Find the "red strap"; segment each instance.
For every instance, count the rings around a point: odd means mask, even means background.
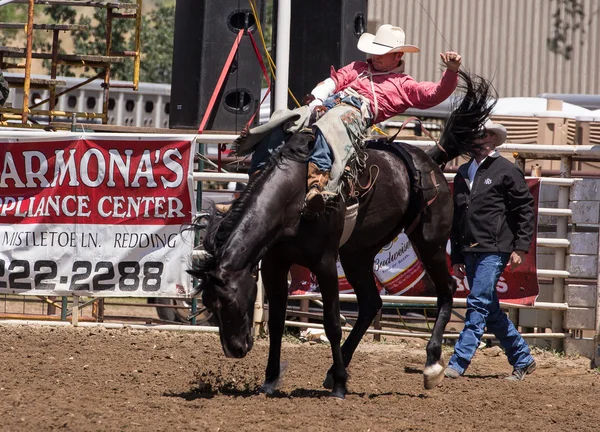
[[[260,112],[260,107],[266,99],[270,92],[271,88],[271,84],[269,76],[263,60],[255,40],[251,32],[247,33],[249,35],[256,55],[260,66],[265,77],[267,85],[267,90],[257,109],[249,121],[248,120],[247,126],[251,125],[259,110]]]
[[[431,133],[425,128],[422,122],[419,118],[415,117],[408,117],[403,123],[400,129],[396,135],[397,135],[406,127],[409,122],[413,121],[417,121],[421,124],[421,129],[425,135],[435,142],[436,146],[447,156],[447,152],[439,143],[439,141],[435,139]]]
[[[220,76],[217,84],[214,90],[200,125],[198,131],[199,134],[202,134],[208,120],[212,111],[214,104],[220,91],[226,76],[230,68],[232,62],[242,38],[244,31],[245,30],[241,29],[238,34],[234,42],[231,50],[225,64]]]

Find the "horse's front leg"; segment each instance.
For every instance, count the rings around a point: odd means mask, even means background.
[[[280,360],[282,339],[285,321],[288,291],[287,277],[290,265],[278,259],[275,253],[268,253],[262,261],[262,266],[261,273],[264,287],[267,297],[269,305],[269,352],[268,361],[265,374],[265,380],[260,390],[268,395],[273,395],[279,383],[281,372]]]
[[[330,371],[333,379],[333,386],[331,395],[343,399],[346,393],[347,374],[340,347],[342,330],[341,331],[338,279],[335,256],[329,258],[324,258],[318,268],[313,271],[317,277],[323,300],[323,304],[324,326],[326,335],[331,345],[333,361],[333,365]]]
[[[357,298],[358,306],[358,317],[350,333],[346,339],[341,349],[344,363],[347,368],[358,345],[382,306],[382,302],[378,290],[373,273],[373,264],[375,256],[379,249],[374,252],[367,250],[348,252],[343,249],[340,252],[340,259],[344,269],[348,281],[354,289]],[[326,388],[332,388],[333,382],[332,374],[333,365],[327,373],[323,386]]]

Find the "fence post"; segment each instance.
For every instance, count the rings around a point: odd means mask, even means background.
[[[553,303],[564,303],[564,279],[557,277],[553,279]],[[563,333],[563,323],[564,315],[563,311],[552,311],[552,333]],[[556,248],[555,253],[555,261],[554,270],[566,270],[566,250],[563,248]],[[568,156],[562,156],[560,166],[560,178],[571,178],[571,168],[572,158]],[[569,204],[569,200],[570,188],[566,186],[559,186],[558,204],[558,208],[568,208]],[[567,238],[567,234],[569,221],[566,217],[559,217],[557,220],[557,226],[556,230],[557,238]],[[552,339],[552,349],[559,351],[563,349],[563,339]]]
[[[255,307],[253,316],[254,330],[254,335],[257,336],[264,332],[264,291],[260,269],[259,269],[257,277],[257,293],[255,303]]]
[[[600,367],[600,277],[598,277],[596,287],[596,298],[595,321],[594,346],[593,356],[591,360],[591,367],[596,368]],[[600,236],[599,234],[598,257],[598,268],[600,268]]]
[[[62,296],[61,299],[61,321],[67,321],[68,296]]]
[[[79,310],[79,296],[75,295],[73,296],[72,311],[72,325],[74,326],[78,326]]]
[[[201,212],[202,208],[202,181],[198,181],[196,184],[196,210]],[[190,323],[193,326],[197,325],[197,320],[196,313],[198,309],[198,302],[197,298],[192,298],[191,303],[191,312],[193,316]],[[198,171],[203,173],[204,167],[204,158],[198,158]],[[198,154],[204,156],[204,143],[198,143]],[[199,238],[198,235],[195,239],[195,246],[199,246]],[[192,283],[196,284],[196,279],[194,278]]]

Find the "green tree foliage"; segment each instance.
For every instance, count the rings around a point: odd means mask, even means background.
[[[107,10],[98,8],[94,10],[93,17],[85,16],[79,16],[78,24],[86,26],[85,30],[77,31],[73,32],[74,46],[75,52],[79,54],[100,55],[107,55]],[[133,37],[135,22],[131,19],[112,19],[112,39],[111,52],[134,51],[134,42]],[[111,67],[111,78],[121,80],[131,80],[133,75],[133,62],[130,58],[125,61],[120,63],[113,63]],[[86,73],[89,69],[90,68],[86,68]]]
[[[171,78],[175,7],[172,3],[157,7],[142,17],[141,35],[142,51],[141,57],[140,80],[146,82],[169,83]],[[45,8],[46,15],[50,17],[52,22],[84,25],[87,29],[70,32],[73,42],[73,53],[95,55],[106,55],[107,11],[103,8],[94,9],[93,16],[78,15],[76,8],[65,6],[50,6]],[[133,51],[135,47],[135,21],[131,19],[112,19],[112,52]],[[131,81],[133,77],[133,58],[127,58],[124,62],[111,64],[111,79]],[[69,66],[59,65],[58,74],[65,76],[74,76],[77,69]],[[47,52],[51,51],[51,42],[47,39],[36,43],[36,48]],[[50,61],[46,60],[43,65],[50,71]],[[84,68],[84,75],[90,75],[90,68]],[[61,48],[61,52],[66,52]]]
[[[10,4],[0,7],[0,22],[8,22],[15,23],[13,22],[23,23],[27,22],[27,5],[17,4]],[[2,29],[0,32],[0,44],[5,45],[16,38],[18,34],[24,32],[21,30],[16,30]]]
[[[163,83],[171,83],[173,47],[175,6],[171,5],[169,6],[162,6],[154,10],[148,15],[143,17],[141,36],[142,46],[142,54],[140,76],[140,80],[144,82]]]

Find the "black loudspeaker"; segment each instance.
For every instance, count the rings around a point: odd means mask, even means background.
[[[262,48],[255,21],[264,17],[264,0],[256,0],[258,17],[254,17],[249,2],[245,0],[177,0],[176,5],[173,61],[169,124],[170,128],[197,129],[201,122],[228,56],[240,29],[248,29],[252,34],[258,46]],[[239,132],[253,116],[259,104],[262,72],[254,49],[248,35],[244,35],[204,129],[232,132]]]
[[[333,66],[337,69],[357,60],[365,60],[366,55],[357,49],[356,45],[361,34],[366,30],[367,20],[367,0],[292,0],[291,19],[290,48],[289,85],[292,92],[299,101],[319,83],[330,76],[330,67]]]

